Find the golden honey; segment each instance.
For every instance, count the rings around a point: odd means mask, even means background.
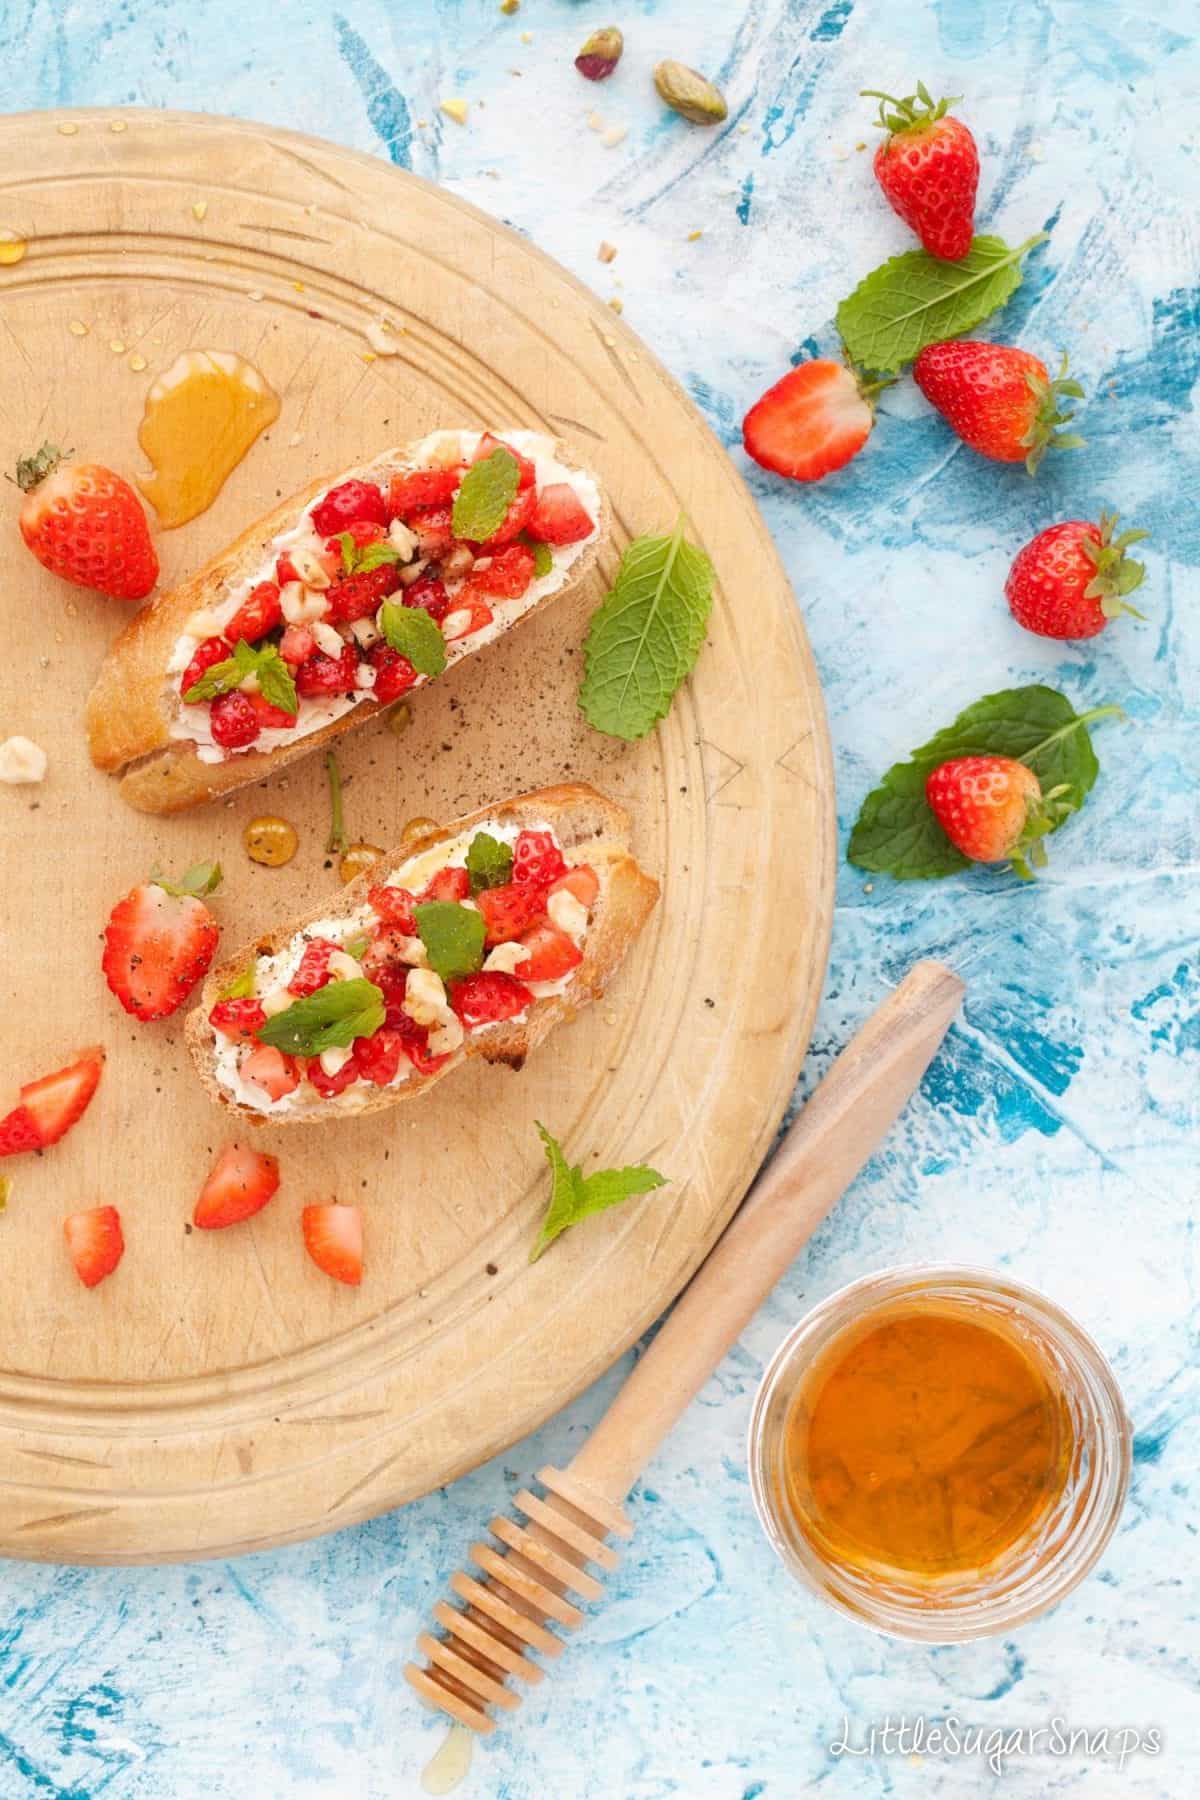
[[[181,355],[148,389],[138,439],[154,473],[137,481],[164,529],[179,527],[207,509],[260,435],[279,415],[281,400],[254,366],[236,353],[191,349]]]

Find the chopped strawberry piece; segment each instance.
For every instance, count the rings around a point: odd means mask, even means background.
[[[413,687],[418,679],[417,670],[410,660],[387,644],[382,642],[372,646],[367,658],[376,671],[376,680],[370,692],[380,705],[389,704]]]
[[[358,658],[353,645],[347,645],[340,658],[335,659],[318,649],[295,671],[295,682],[298,694],[302,697],[318,697],[347,694],[356,689]]]
[[[474,592],[502,598],[517,598],[524,594],[534,577],[536,566],[534,552],[527,544],[520,543],[507,546],[496,554],[488,567],[473,569],[464,588],[464,594]]]
[[[261,1044],[241,1063],[239,1071],[241,1078],[263,1089],[272,1101],[278,1101],[299,1087],[300,1076],[295,1060],[272,1045]]]
[[[318,1057],[311,1058],[307,1067],[307,1080],[325,1098],[335,1097],[359,1079],[359,1073],[356,1056],[352,1055],[336,1073],[331,1075],[324,1070]]]
[[[544,895],[541,889],[528,882],[515,882],[482,891],[476,896],[476,903],[485,920],[486,941],[489,946],[515,939],[528,929],[544,909]]]
[[[225,749],[245,748],[258,738],[262,728],[250,695],[238,689],[214,698],[210,708],[210,727],[214,743]]]
[[[269,729],[292,729],[298,724],[298,714],[288,712],[284,709],[274,706],[260,693],[251,693],[246,696],[249,701],[260,730]]]
[[[580,864],[568,868],[567,872],[552,883],[548,892],[566,891],[571,893],[579,902],[590,910],[594,904],[599,891],[599,879],[595,871],[590,865]]]
[[[472,1029],[484,1024],[506,1020],[521,1014],[533,1002],[534,996],[521,980],[510,974],[494,971],[470,975],[453,984],[450,995],[450,1005],[466,1029]]]
[[[234,1040],[250,1041],[266,1021],[266,1014],[260,1002],[252,997],[237,997],[218,1001],[209,1012],[209,1021],[215,1030]]]
[[[448,504],[430,507],[414,509],[406,520],[409,528],[417,534],[419,555],[423,557],[435,557],[448,549],[453,541],[452,510]]]
[[[312,510],[311,516],[314,528],[321,537],[330,538],[361,520],[386,525],[389,521],[387,503],[381,488],[372,483],[352,478],[332,488]]]
[[[363,1237],[361,1212],[357,1206],[329,1203],[307,1206],[303,1209],[302,1228],[305,1247],[312,1261],[326,1274],[345,1285],[361,1285],[363,1270]]]
[[[242,641],[252,644],[258,642],[283,621],[279,586],[273,581],[264,581],[255,586],[225,627],[225,634],[231,643]]]
[[[200,642],[180,682],[180,693],[183,697],[200,680],[210,667],[232,656],[232,645],[224,637],[210,637]]]
[[[275,577],[277,583],[280,587],[300,581],[301,577],[292,553],[284,552],[277,558]],[[335,547],[332,552],[326,549],[313,553],[331,579],[338,574],[342,566],[342,552],[340,543],[334,540]]]
[[[359,551],[371,544],[383,541],[387,534],[383,524],[368,520],[356,520],[342,528],[337,535],[328,539],[325,545],[326,556],[332,564],[331,574],[339,574],[345,565],[344,546],[341,540],[343,535],[349,535]]]
[[[402,959],[406,946],[403,940],[412,935],[398,928],[381,929],[364,954],[361,965],[364,977],[379,987],[389,1008],[402,1003],[406,993],[409,965]]]
[[[381,885],[370,888],[368,895],[369,904],[382,921],[410,938],[416,934],[416,924],[414,911],[415,897],[407,890],[399,887]]]
[[[562,546],[581,541],[592,535],[595,525],[570,483],[554,483],[546,486],[539,493],[536,506],[527,526],[528,536],[551,545]]]
[[[234,1143],[223,1149],[202,1189],[193,1213],[193,1224],[200,1229],[207,1230],[224,1228],[248,1219],[265,1207],[280,1186],[279,1161],[274,1157]]]
[[[489,432],[484,432],[472,460],[473,463],[482,460],[501,447],[509,451],[518,464],[519,478],[519,491],[533,486],[536,481],[536,470],[534,462],[523,455],[505,440],[499,439]]]
[[[516,883],[527,883],[539,888],[545,888],[565,874],[567,865],[550,831],[521,830],[514,846],[512,879]]]
[[[330,958],[340,946],[325,938],[316,938],[307,943],[298,966],[288,985],[288,991],[300,997],[307,997],[327,984],[331,978],[328,967]]]
[[[111,1205],[73,1213],[65,1219],[63,1227],[66,1245],[79,1278],[89,1288],[95,1287],[116,1269],[122,1258],[125,1248],[119,1212]]]
[[[66,1067],[20,1088],[20,1104],[0,1121],[0,1157],[44,1148],[58,1141],[77,1121],[90,1103],[100,1079],[105,1059],[104,1048],[96,1046],[83,1053]]]
[[[494,616],[490,607],[473,592],[469,581],[454,598],[447,622],[453,624],[453,629],[443,628],[446,643],[452,643],[470,635],[492,622]]]
[[[289,625],[283,634],[279,646],[281,658],[294,668],[299,666],[308,660],[316,650],[316,641],[311,631],[301,626]]]
[[[394,563],[384,563],[377,568],[348,576],[332,585],[326,592],[330,620],[334,623],[349,623],[374,615],[383,601],[396,591],[400,584],[398,566]]]
[[[355,1046],[355,1058],[362,1078],[380,1087],[388,1086],[398,1073],[404,1051],[404,1040],[401,1031],[384,1025],[370,1037],[357,1039]]]
[[[582,952],[568,935],[547,921],[536,925],[518,940],[530,951],[530,959],[521,965],[521,977],[528,982],[557,980],[579,965],[582,960]]]
[[[426,610],[439,624],[451,609],[451,600],[443,582],[435,576],[423,575],[405,590],[403,596],[404,604]]]
[[[102,968],[109,986],[126,1011],[145,1021],[161,1018],[174,1012],[209,968],[218,942],[218,926],[203,900],[188,894],[172,895],[156,882],[138,886],[114,907],[106,928]]]
[[[401,1038],[404,1051],[418,1074],[425,1075],[436,1073],[448,1060],[448,1054],[430,1055],[428,1048],[428,1029],[418,1024],[399,1006],[388,1005],[386,1022],[388,1026],[397,1031]]]
[[[446,867],[437,872],[419,897],[419,901],[449,901],[460,902],[468,898],[470,893],[470,879],[466,867]]]
[[[502,523],[486,540],[486,547],[490,550],[512,542],[527,526],[537,503],[537,492],[531,485],[519,489]]]
[[[446,469],[415,470],[391,476],[388,500],[390,515],[406,520],[414,509],[441,506],[452,500],[461,482],[463,472],[461,467]]]

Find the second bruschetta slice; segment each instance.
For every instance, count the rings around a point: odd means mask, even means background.
[[[437,677],[588,577],[608,531],[608,510],[594,476],[575,464],[560,441],[531,431],[443,430],[294,495],[186,582],[141,611],[114,643],[88,702],[87,723],[93,763],[121,777],[121,796],[141,811],[173,813],[262,779]]]
[[[602,993],[657,902],[659,885],[641,870],[628,849],[628,818],[618,806],[585,784],[566,784],[495,805],[440,829],[424,830],[314,913],[267,934],[211,974],[187,1023],[187,1042],[209,1094],[235,1112],[263,1123],[309,1123],[358,1115],[416,1097],[472,1056],[517,1067],[551,1030]]]

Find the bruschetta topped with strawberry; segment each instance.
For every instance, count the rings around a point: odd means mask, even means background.
[[[534,432],[452,430],[390,452],[286,503],[207,568],[140,614],[114,646],[88,705],[91,748],[97,766],[125,772],[121,791],[136,807],[169,812],[255,780],[442,674],[572,585],[590,568],[608,521],[595,478],[569,462],[556,440]]]
[[[657,899],[658,886],[639,869],[626,847],[628,820],[618,807],[581,783],[543,791],[485,810],[446,829],[423,833],[397,856],[343,890],[336,904],[260,942],[212,976],[188,1025],[188,1040],[207,1085],[217,1098],[245,1114],[284,1123],[364,1112],[416,1094],[473,1054],[518,1066],[552,1026],[602,991]]]

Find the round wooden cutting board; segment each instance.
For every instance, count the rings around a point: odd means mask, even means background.
[[[834,791],[819,688],[793,598],[767,533],[732,465],[681,391],[606,307],[519,236],[419,179],[308,138],[212,118],[84,111],[0,119],[0,227],[29,242],[24,260],[0,267],[0,459],[5,467],[47,437],[132,475],[142,468],[136,432],[150,379],[189,346],[244,353],[282,395],[282,413],[203,517],[158,539],[168,586],[293,488],[441,425],[523,425],[562,434],[611,494],[616,540],[591,593],[556,608],[419,697],[405,735],[375,723],[340,740],[351,834],[387,846],[414,814],[444,818],[564,777],[589,779],[631,810],[635,853],[663,883],[664,900],[604,1000],[558,1034],[519,1075],[473,1064],[418,1104],[332,1125],[257,1134],[283,1161],[281,1193],[251,1224],[207,1235],[187,1225],[197,1190],[231,1127],[203,1093],[183,1049],[181,1019],[143,1027],[122,1013],[99,972],[99,935],[113,901],[150,871],[219,856],[227,877],[216,907],[229,946],[310,905],[338,881],[322,850],[329,817],[319,757],[227,802],[162,821],[129,811],[86,755],[81,709],[106,646],[128,610],[45,576],[18,543],[16,490],[1,501],[7,538],[0,732],[31,735],[51,757],[43,786],[1,788],[4,1074],[14,1084],[61,1065],[70,1050],[101,1040],[110,1060],[91,1112],[59,1147],[3,1165],[15,1185],[0,1225],[0,1553],[69,1562],[158,1560],[251,1549],[344,1526],[442,1485],[530,1430],[598,1376],[670,1301],[721,1231],[771,1142],[807,1044],[825,963],[832,908]],[[668,529],[682,507],[719,576],[711,629],[696,675],[652,738],[630,747],[590,731],[575,708],[584,626],[631,535]],[[671,1185],[577,1227],[531,1268],[527,1256],[548,1189],[535,1119],[588,1168],[650,1160]],[[335,1196],[364,1207],[368,1270],[360,1290],[338,1287],[307,1262],[298,1227],[303,1203]],[[121,1207],[128,1249],[118,1273],[92,1293],[80,1286],[60,1241],[63,1214],[107,1201]],[[261,811],[283,812],[301,829],[301,853],[281,872],[253,866],[241,847],[242,826]]]

